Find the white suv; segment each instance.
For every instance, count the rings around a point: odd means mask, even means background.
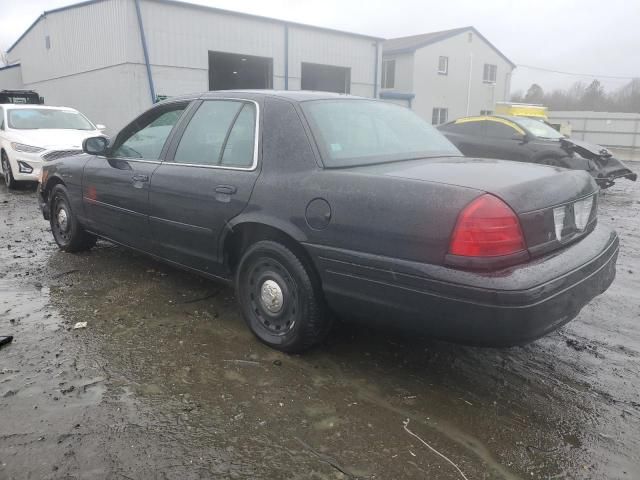
[[[105,127],[101,125],[95,125],[82,114],[73,108],[20,104],[0,104],[0,158],[1,170],[8,188],[14,188],[19,181],[38,181],[43,162],[82,153],[82,142],[85,138],[103,135],[102,131]]]

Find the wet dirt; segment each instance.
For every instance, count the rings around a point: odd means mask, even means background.
[[[13,343],[0,349],[0,479],[199,479],[220,478],[285,479],[384,479],[463,478],[456,468],[404,429],[403,425],[452,462],[470,479],[517,478],[640,478],[640,191],[637,185],[622,181],[600,197],[600,221],[617,228],[622,244],[615,284],[562,329],[524,348],[482,349],[346,326],[336,327],[325,345],[304,356],[281,355],[257,342],[243,324],[232,290],[104,242],[88,253],[72,255],[59,252],[37,209],[35,193],[27,188],[12,193],[0,186],[0,335],[15,335]],[[74,324],[87,321],[87,328],[73,329]]]

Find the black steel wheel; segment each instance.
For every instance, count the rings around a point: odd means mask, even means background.
[[[63,185],[56,185],[52,190],[49,197],[50,219],[51,230],[55,240],[61,250],[68,252],[77,252],[87,250],[93,247],[96,242],[96,237],[86,232],[80,224],[75,216],[71,207],[67,190]]]
[[[273,348],[290,353],[301,352],[320,342],[327,333],[328,318],[320,286],[311,267],[284,245],[278,242],[265,240],[256,243],[247,249],[239,264],[236,275],[236,292],[244,318],[252,332],[263,342]]]
[[[1,157],[2,171],[4,179],[5,184],[8,189],[14,189],[16,186],[16,182],[13,176],[10,163],[8,158],[5,152],[3,150]]]

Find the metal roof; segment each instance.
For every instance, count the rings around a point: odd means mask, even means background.
[[[16,63],[14,64],[8,65],[0,67],[0,71],[9,69],[17,67],[20,67],[21,64],[20,63]]]
[[[148,0],[150,1],[183,7],[215,12],[223,14],[237,16],[281,24],[330,32],[374,40],[385,40],[381,37],[378,37],[312,25],[257,15],[195,4],[177,0]],[[75,8],[102,2],[107,0],[89,0],[81,2],[43,12],[9,48],[6,52],[10,52],[29,32],[42,19],[51,14],[56,13]]]
[[[473,26],[464,27],[410,36],[391,39],[385,41],[383,45],[383,54],[413,53],[417,49],[439,42],[465,32],[470,31],[474,33],[482,39],[506,61],[515,68],[516,64],[507,57],[489,41]]]

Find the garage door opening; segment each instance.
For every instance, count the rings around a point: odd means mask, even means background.
[[[272,84],[273,78],[273,59],[271,58],[209,51],[209,90],[250,89],[269,89],[273,88]]]
[[[309,63],[303,62],[301,66],[301,88],[304,90],[311,90],[332,92],[341,93],[350,93],[350,87],[351,81],[350,68]]]

